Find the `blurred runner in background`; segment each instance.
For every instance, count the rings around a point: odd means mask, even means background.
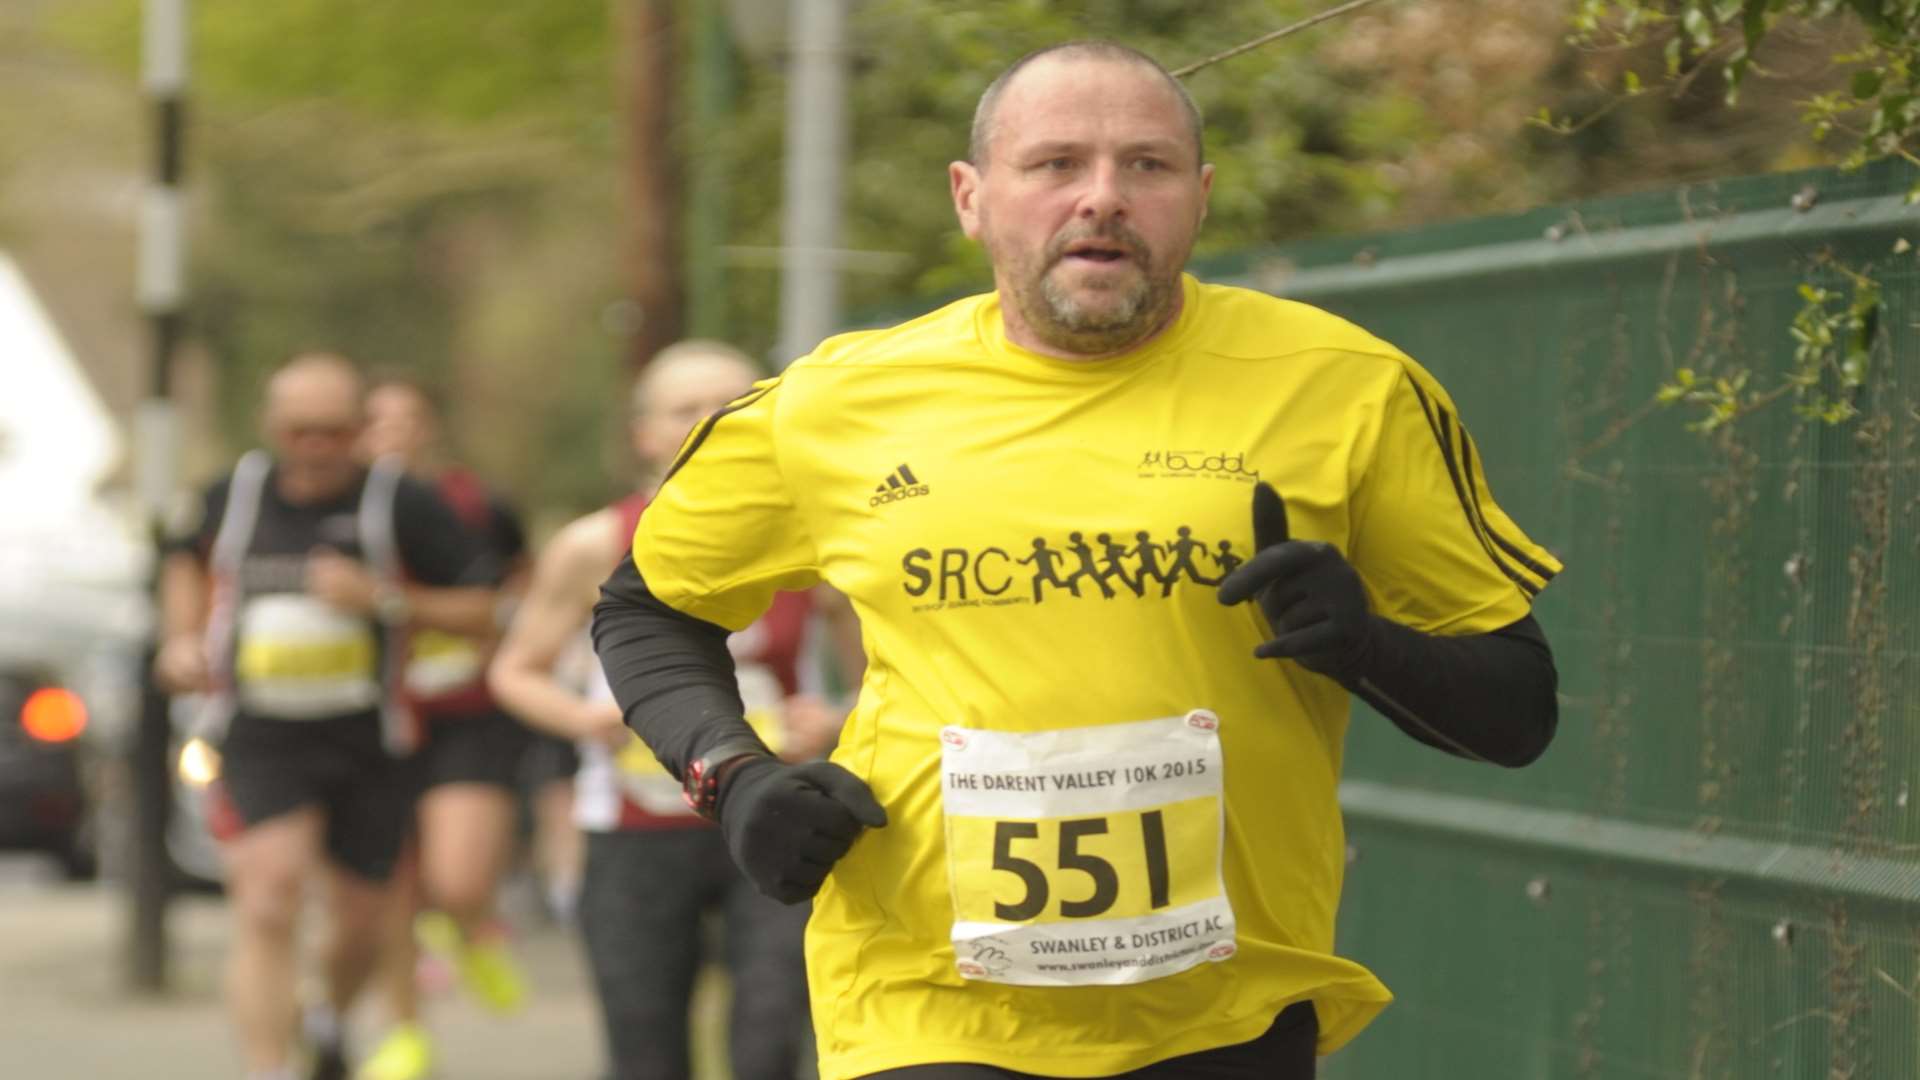
[[[525,994],[524,980],[508,948],[505,929],[495,916],[496,891],[511,859],[516,818],[517,780],[533,734],[494,704],[483,679],[492,639],[422,628],[412,635],[403,686],[423,722],[424,741],[413,762],[420,791],[412,843],[399,868],[381,981],[393,1024],[356,1075],[362,1080],[415,1080],[431,1075],[435,1050],[420,1019],[417,940],[457,971],[462,985],[487,1009],[504,1013],[519,1009]],[[397,375],[377,379],[367,394],[363,452],[368,461],[389,457],[403,464],[410,475],[433,488],[458,517],[501,578],[499,613],[504,616],[525,584],[527,545],[519,515],[470,470],[449,461],[439,403],[425,385]]]
[[[415,788],[406,759],[420,736],[400,684],[410,630],[485,635],[495,624],[494,571],[465,528],[437,496],[390,461],[364,467],[354,453],[363,428],[362,379],[351,362],[331,354],[305,354],[288,361],[268,382],[261,428],[267,449],[253,451],[205,492],[198,523],[173,536],[161,570],[162,636],[155,677],[171,693],[207,693],[210,711],[202,731],[219,742],[223,775],[209,791],[209,829],[222,841],[233,927],[226,991],[250,1080],[292,1080],[296,1014],[296,926],[310,876],[325,867],[330,934],[324,953],[327,999],[308,1010],[312,1080],[342,1080],[349,1072],[341,1019],[377,963],[392,876],[411,820]]]
[[[613,1075],[622,1080],[689,1076],[688,1008],[702,957],[702,914],[714,910],[724,915],[724,952],[733,992],[730,1025],[731,1075],[740,1080],[791,1077],[811,1067],[801,942],[807,909],[782,906],[758,894],[732,866],[720,834],[686,806],[677,783],[626,728],[589,650],[580,648],[601,583],[625,554],[646,501],[696,422],[750,390],[756,371],[743,353],[719,343],[691,341],[661,351],[637,380],[631,436],[647,476],[637,494],[567,525],[540,554],[528,593],[491,667],[490,682],[500,701],[532,724],[580,740],[576,817],[587,834],[587,867],[579,915],[602,1009]],[[806,687],[812,628],[825,619],[835,630],[827,647],[851,687],[859,677],[857,630],[838,594],[782,593],[764,619],[731,638],[742,696],[763,735],[793,761],[818,757],[829,748],[843,715]],[[587,683],[566,681],[556,670],[570,652],[586,657]]]

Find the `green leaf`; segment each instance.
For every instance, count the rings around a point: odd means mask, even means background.
[[[1704,51],[1712,46],[1714,39],[1713,26],[1704,11],[1697,7],[1689,7],[1682,18],[1682,28],[1695,47]]]
[[[1746,0],[1742,30],[1749,51],[1757,47],[1767,30],[1767,0]]]
[[[1724,96],[1725,103],[1729,106],[1737,105],[1740,91],[1746,76],[1751,67],[1751,59],[1744,45],[1723,67],[1727,86]]]
[[[1870,99],[1878,94],[1883,84],[1884,73],[1875,69],[1860,69],[1853,74],[1849,88],[1854,98],[1860,100]]]
[[[1916,102],[1911,94],[1899,93],[1881,98],[1879,108],[1875,111],[1867,133],[1870,137],[1885,134],[1903,136],[1907,134],[1912,125],[1913,119],[1908,108]]]
[[[1856,318],[1871,321],[1877,314],[1881,301],[1881,287],[1878,281],[1870,278],[1860,278],[1857,283],[1855,299],[1849,310]]]
[[[1641,93],[1642,86],[1638,73],[1630,69],[1624,73],[1623,80],[1625,92],[1630,95]]]

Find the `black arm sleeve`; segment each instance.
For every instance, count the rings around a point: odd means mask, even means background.
[[[677,611],[651,594],[631,558],[626,558],[602,587],[600,601],[595,605],[592,632],[595,648],[626,722],[675,778],[683,778],[686,766],[723,742],[750,742],[764,747],[745,720],[725,628]]]
[[[1516,768],[1532,762],[1545,751],[1557,729],[1557,669],[1540,625],[1530,616],[1488,634],[1449,636],[1427,634],[1374,615],[1368,650],[1354,674],[1341,682],[1415,740],[1459,756]]]

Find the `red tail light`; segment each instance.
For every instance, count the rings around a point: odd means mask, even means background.
[[[88,720],[86,707],[78,696],[70,691],[58,688],[41,688],[28,697],[21,710],[21,725],[30,736],[40,741],[51,743],[67,742],[77,737],[85,730]]]

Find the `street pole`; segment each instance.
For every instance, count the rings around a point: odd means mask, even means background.
[[[789,0],[789,73],[787,107],[780,329],[775,363],[780,367],[803,355],[836,329],[839,316],[839,271],[836,252],[840,245],[843,165],[846,152],[846,0]]]
[[[628,342],[629,363],[636,372],[658,351],[682,337],[684,305],[680,256],[682,191],[673,141],[678,66],[674,0],[622,0],[617,7],[624,57],[622,93],[627,136],[628,291],[639,320]]]
[[[187,0],[145,0],[143,30],[143,89],[151,104],[155,127],[154,171],[141,203],[135,289],[137,301],[150,322],[151,384],[136,417],[136,488],[155,543],[155,580],[157,585],[163,523],[177,485],[178,423],[171,399],[173,357],[180,337],[184,287],[184,212],[181,190],[187,71]],[[134,793],[133,838],[129,872],[130,912],[128,977],[135,991],[164,992],[168,981],[167,912],[172,890],[172,868],[165,844],[171,807],[170,724],[168,700],[153,683],[149,653],[140,715],[130,761]]]
[[[725,12],[715,3],[698,4],[694,13],[690,115],[692,137],[681,140],[694,178],[687,190],[685,256],[687,283],[687,326],[692,337],[731,339],[736,331],[729,318],[726,271],[720,250],[728,243],[729,185],[725,159],[712,135],[731,121],[737,81],[736,65]]]

